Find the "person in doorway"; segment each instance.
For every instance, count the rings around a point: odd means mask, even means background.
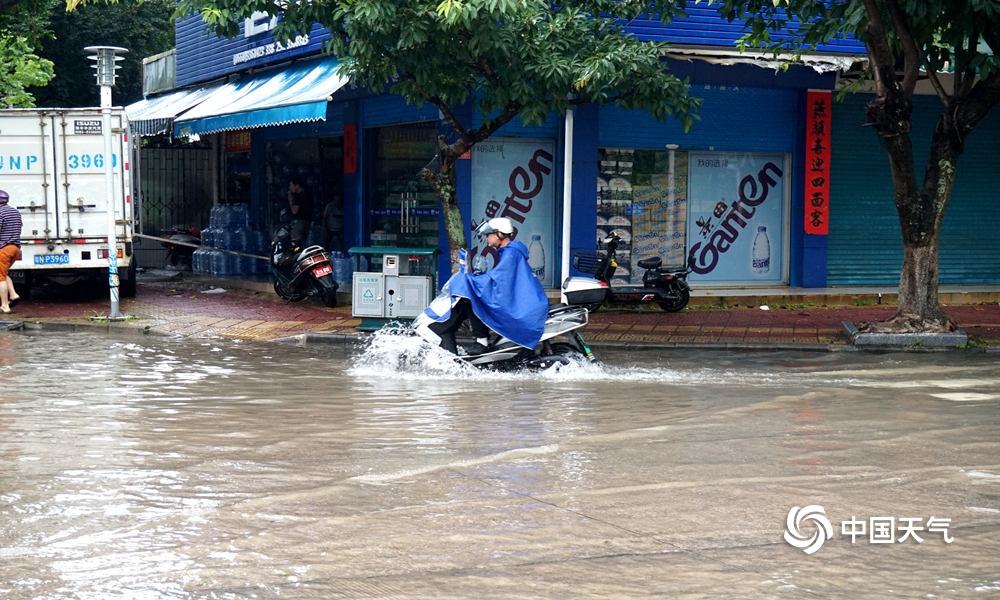
[[[15,207],[9,206],[9,195],[6,191],[0,190],[0,313],[10,313],[12,307],[16,305],[20,299],[9,276],[9,270],[12,264],[20,258],[20,238],[22,226],[22,220],[19,212]]]
[[[304,180],[298,176],[292,176],[289,181],[288,192],[288,205],[291,219],[290,228],[292,242],[304,245],[308,238],[310,226],[312,221],[312,195],[306,187]]]
[[[325,236],[324,245],[328,251],[334,252],[335,251],[342,252],[344,243],[343,233],[344,227],[343,201],[339,196],[335,196],[331,201],[326,204],[323,213],[323,224],[325,232]]]
[[[459,299],[445,319],[431,326],[432,330],[441,337],[441,347],[456,354],[455,333],[465,319],[469,319],[476,341],[469,354],[482,353],[489,350],[489,329],[519,345],[528,348],[534,348],[541,338],[548,312],[548,300],[542,287],[528,263],[528,249],[523,243],[514,239],[515,233],[512,222],[508,218],[499,217],[485,221],[475,231],[485,237],[487,245],[497,251],[497,262],[491,270],[482,274],[465,273],[451,280],[450,289],[452,296]]]

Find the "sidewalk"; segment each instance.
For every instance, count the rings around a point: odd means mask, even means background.
[[[849,348],[841,323],[875,321],[888,318],[894,310],[884,292],[881,306],[875,293],[850,293],[838,289],[835,294],[797,294],[785,289],[772,292],[728,290],[724,294],[698,290],[689,308],[679,313],[667,313],[657,310],[602,310],[592,315],[584,337],[595,346],[664,348],[668,347],[771,348],[821,350]],[[105,327],[173,335],[269,341],[297,336],[309,341],[352,343],[366,335],[354,329],[361,321],[351,317],[349,305],[330,309],[312,301],[288,304],[279,299],[265,282],[214,279],[186,274],[175,280],[140,279],[137,297],[121,301],[121,311],[130,318]],[[95,327],[92,317],[108,314],[108,298],[63,299],[40,296],[22,303],[5,319],[48,325]],[[965,300],[985,299],[984,303],[946,305],[946,312],[970,335],[970,347],[1000,351],[1000,308],[993,287],[970,295],[969,290],[957,292]],[[226,290],[213,294],[211,288]]]

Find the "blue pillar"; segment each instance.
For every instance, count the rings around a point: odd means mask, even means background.
[[[363,183],[364,179],[362,175],[365,166],[363,158],[364,138],[360,115],[361,108],[358,99],[344,103],[344,133],[343,146],[344,150],[343,179],[345,234],[345,243],[348,247],[364,245],[365,233]]]
[[[822,288],[827,287],[827,255],[828,235],[817,235],[803,234],[804,241],[801,265],[802,269],[801,286],[808,288]]]
[[[598,105],[589,104],[576,107],[574,111],[574,130],[572,186],[572,208],[570,242],[571,255],[580,252],[593,252],[595,248],[596,216],[596,189],[598,174],[598,134],[599,114]]]

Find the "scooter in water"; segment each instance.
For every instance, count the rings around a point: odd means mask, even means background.
[[[333,276],[333,268],[330,254],[320,246],[314,245],[303,249],[291,239],[291,231],[289,225],[282,225],[277,231],[272,242],[271,255],[271,270],[273,287],[278,296],[290,302],[300,301],[309,296],[316,296],[328,307],[336,307],[338,285]]]
[[[562,288],[570,306],[583,306],[594,312],[604,303],[623,304],[657,303],[663,311],[677,312],[685,308],[690,301],[690,289],[686,279],[691,269],[684,267],[663,267],[661,257],[646,258],[637,262],[638,266],[644,269],[641,285],[610,285],[618,265],[615,254],[622,239],[613,233],[602,241],[605,249],[603,255],[576,255],[573,260],[574,268],[585,273],[592,273],[595,277],[569,277],[564,282]]]
[[[586,308],[578,306],[555,305],[549,308],[542,337],[538,345],[534,349],[525,348],[495,333],[491,333],[491,342],[486,351],[478,354],[463,354],[464,349],[461,345],[456,358],[460,361],[479,368],[502,371],[526,370],[543,370],[554,366],[583,361],[596,362],[596,358],[578,331],[588,324],[588,312]],[[441,292],[413,322],[411,328],[414,333],[432,345],[439,346],[442,338],[430,328],[436,321],[433,315],[443,316],[455,306],[459,299],[451,296],[447,282]]]

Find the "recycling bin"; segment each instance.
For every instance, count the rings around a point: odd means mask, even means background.
[[[367,330],[378,329],[387,322],[396,319],[408,319],[416,317],[432,300],[436,287],[435,274],[438,248],[379,247],[353,247],[349,251],[355,263],[352,292],[352,316],[362,318],[362,324],[358,329]]]

